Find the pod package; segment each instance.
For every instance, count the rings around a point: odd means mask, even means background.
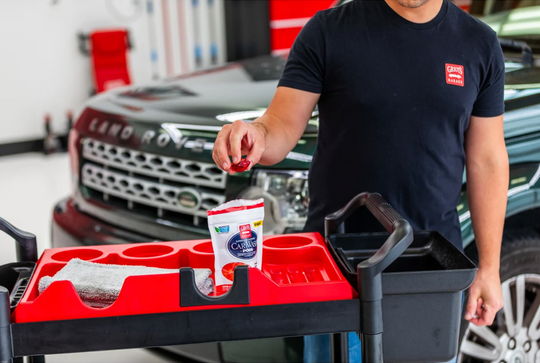
[[[207,212],[208,218],[208,224],[211,235],[215,259],[215,280],[216,286],[231,285],[233,280],[235,267],[239,265],[246,265],[261,269],[263,247],[262,243],[263,233],[264,205],[263,199],[256,200],[236,200],[228,202]]]

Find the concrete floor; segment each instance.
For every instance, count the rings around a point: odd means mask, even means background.
[[[0,158],[0,216],[21,229],[37,235],[39,253],[51,246],[50,235],[50,225],[53,208],[56,202],[70,194],[70,178],[69,159],[67,154],[62,154],[47,156],[40,154],[25,154]],[[145,350],[120,351],[59,355],[46,357],[47,363],[92,363],[96,362],[119,363],[145,363],[174,362]],[[0,265],[15,261],[15,252],[13,239],[0,232]]]

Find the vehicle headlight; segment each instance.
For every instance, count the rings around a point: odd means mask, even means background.
[[[241,197],[248,199],[264,198],[265,202],[265,217],[263,226],[265,234],[283,234],[288,233],[301,232],[306,222],[309,201],[308,188],[308,171],[291,171],[257,170],[253,174],[252,186],[243,192]]]

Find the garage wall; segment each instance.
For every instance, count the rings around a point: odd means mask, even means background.
[[[0,144],[43,138],[43,118],[45,113],[51,113],[53,120],[53,127],[56,133],[65,133],[65,114],[68,109],[78,112],[92,89],[89,59],[78,51],[77,34],[99,28],[124,27],[129,29],[134,46],[129,56],[132,80],[136,84],[225,62],[225,36],[223,0],[24,0],[4,2],[0,14]]]
[[[133,79],[137,82],[147,81],[151,78],[150,62],[147,37],[146,20],[142,15],[131,21],[122,21],[114,17],[107,9],[104,1],[96,0],[59,0],[54,6],[52,0],[26,0],[4,3],[0,15],[0,144],[39,138],[43,136],[43,116],[47,111],[53,115],[53,127],[58,131],[62,130],[65,124],[65,113],[67,109],[78,109],[88,97],[91,86],[89,59],[81,54],[78,49],[76,34],[80,31],[88,31],[95,28],[122,26],[128,27],[132,33],[136,48],[130,57]]]

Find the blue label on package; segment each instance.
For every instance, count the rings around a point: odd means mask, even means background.
[[[223,226],[219,227],[215,227],[216,232],[220,234],[227,233],[229,233],[230,227],[228,226]]]
[[[257,251],[257,234],[252,229],[251,233],[251,237],[249,238],[242,239],[240,233],[238,233],[232,236],[227,243],[227,249],[232,256],[239,259],[245,260],[249,260],[253,259],[256,255]]]

